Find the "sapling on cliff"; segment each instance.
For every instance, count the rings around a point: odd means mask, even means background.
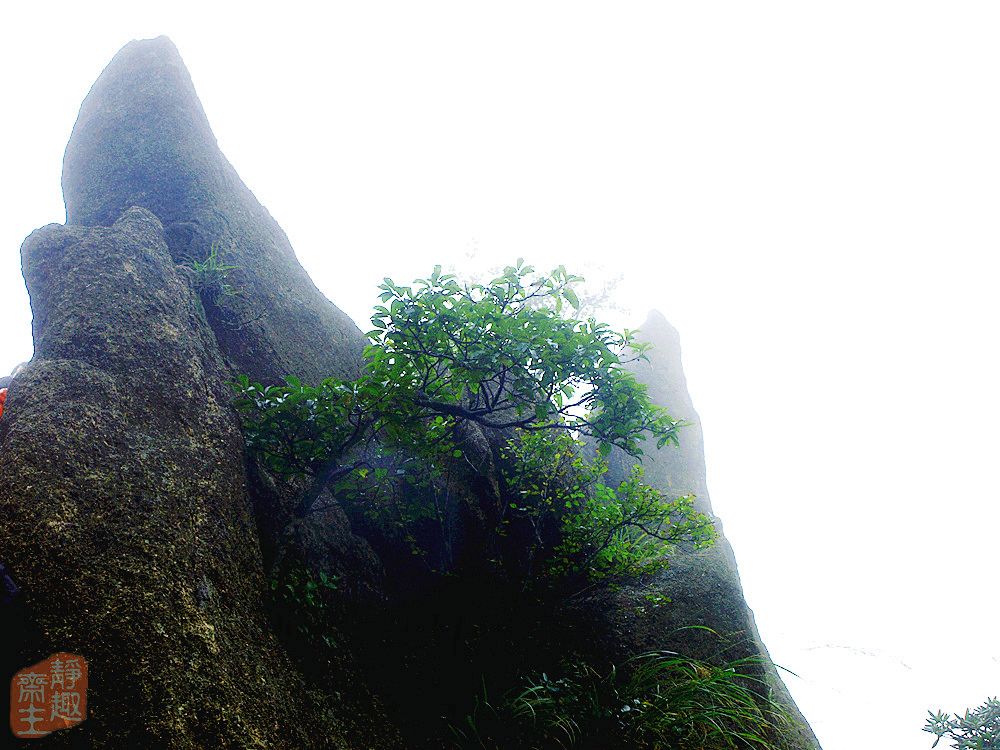
[[[310,478],[294,510],[298,518],[312,513],[322,492],[350,478],[386,483],[390,470],[371,459],[380,452],[397,452],[413,459],[391,474],[432,474],[465,457],[468,424],[502,437],[518,460],[520,480],[546,471],[544,441],[554,449],[584,439],[595,445],[599,463],[616,447],[632,457],[642,457],[644,440],[653,439],[658,447],[677,442],[682,423],[653,402],[626,364],[646,357],[648,345],[638,341],[634,331],[617,332],[593,319],[579,320],[569,313],[580,304],[572,285],[581,280],[561,267],[542,275],[520,260],[487,284],[463,284],[437,266],[429,277],[402,287],[386,277],[372,321],[363,371],[356,380],[327,379],[313,386],[288,376],[285,384],[265,386],[242,377],[234,384],[249,443],[270,470],[280,475]],[[685,499],[669,502],[635,477],[626,495],[576,476],[581,495],[550,509],[559,531],[545,546],[549,552],[559,550],[565,566],[583,565],[602,572],[657,556],[685,536],[703,544],[711,538],[711,523]],[[574,474],[594,471],[578,450]],[[534,513],[541,514],[551,506],[535,497]],[[572,533],[593,526],[594,534]],[[627,497],[632,506],[625,510],[621,500]],[[532,493],[521,492],[528,504]]]

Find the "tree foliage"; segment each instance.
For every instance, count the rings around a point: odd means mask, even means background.
[[[931,712],[923,730],[937,736],[932,747],[936,747],[942,738],[946,737],[953,741],[952,747],[958,750],[1000,750],[1000,701],[995,697],[988,700],[981,706],[973,710],[966,710],[964,715],[955,714],[951,716],[942,712]]]
[[[520,520],[532,529],[526,545],[530,566],[538,564],[548,577],[582,576],[592,581],[611,580],[640,573],[651,574],[668,566],[667,554],[681,542],[690,540],[697,549],[712,544],[716,534],[710,519],[694,510],[694,497],[689,495],[671,499],[643,481],[643,469],[638,465],[617,486],[604,481],[609,466],[602,457],[587,459],[585,444],[565,434],[553,435],[527,432],[508,442],[506,479],[514,499],[509,503],[504,524]]]
[[[614,489],[598,481],[608,467],[603,460],[615,447],[637,458],[650,437],[658,447],[676,442],[681,423],[651,401],[645,388],[625,366],[646,356],[648,345],[638,342],[633,331],[616,332],[593,319],[581,320],[571,314],[580,304],[573,285],[580,280],[561,267],[542,275],[520,260],[488,283],[463,283],[437,266],[429,277],[402,287],[386,277],[372,320],[363,372],[356,380],[327,379],[313,386],[288,376],[285,384],[265,386],[242,377],[234,384],[250,444],[271,471],[284,476],[306,476],[312,481],[296,507],[299,517],[311,513],[322,491],[348,479],[384,483],[402,475],[434,478],[466,455],[465,425],[507,437],[514,470],[506,476],[517,498],[496,521],[502,535],[519,521],[530,522],[538,544],[528,567],[538,559],[552,572],[585,572],[597,578],[642,568],[684,537],[703,544],[712,537],[710,521],[694,511],[689,498],[669,501],[643,483],[639,472]],[[412,457],[409,463],[392,471],[373,457],[395,450]],[[596,444],[597,459],[585,461],[579,440]]]

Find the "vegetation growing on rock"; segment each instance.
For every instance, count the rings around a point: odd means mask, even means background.
[[[923,730],[936,736],[932,747],[936,747],[942,738],[946,737],[952,741],[952,747],[958,750],[1000,750],[1000,700],[994,697],[975,709],[967,709],[963,715],[955,714],[951,716],[941,711],[931,712]]]
[[[738,660],[719,666],[666,652],[651,652],[632,657],[624,663],[601,671],[581,662],[566,663],[558,676],[544,673],[525,679],[521,685],[494,704],[483,694],[472,713],[454,730],[459,748],[480,750],[568,748],[579,750],[628,750],[634,748],[676,748],[680,750],[721,750],[735,748],[770,750],[776,746],[769,737],[789,720],[780,704],[763,698],[751,688],[762,686],[755,675],[760,657]]]
[[[531,278],[522,265],[488,284],[463,287],[440,272],[413,288],[387,283],[366,366],[361,369],[365,335],[312,284],[283,232],[221,153],[183,62],[170,40],[162,38],[127,44],[98,79],[82,107],[66,151],[63,178],[68,227],[45,227],[25,242],[23,267],[32,303],[36,358],[14,382],[0,428],[0,527],[6,563],[23,591],[23,635],[3,642],[3,660],[21,665],[65,647],[85,653],[97,676],[88,702],[94,710],[73,741],[95,747],[441,748],[447,729],[472,710],[484,679],[501,696],[544,674],[579,682],[577,668],[603,679],[638,653],[676,648],[708,660],[662,613],[677,610],[681,624],[706,621],[727,634],[754,632],[734,568],[715,564],[728,545],[692,552],[710,528],[677,495],[698,492],[699,510],[710,516],[701,457],[669,450],[702,479],[644,464],[653,486],[678,489],[666,498],[621,470],[617,447],[639,456],[644,436],[673,443],[680,424],[651,405],[660,400],[694,418],[693,408],[668,390],[652,400],[622,365],[642,352],[632,335],[566,316],[577,302],[568,273]],[[244,371],[251,440],[261,450],[249,461],[224,382]],[[819,747],[807,729],[782,743],[787,750]],[[643,383],[683,382],[679,360],[669,368]],[[654,577],[672,542],[691,538]],[[288,425],[291,443],[266,445]],[[739,653],[767,653],[756,639]],[[665,593],[676,605],[651,607]],[[674,514],[662,528],[647,522]]]
[[[487,520],[496,536],[516,538],[515,553],[504,560],[504,572],[528,588],[540,577],[574,575],[594,580],[634,576],[663,567],[671,549],[682,540],[705,546],[713,540],[712,520],[694,509],[692,497],[669,499],[643,481],[640,468],[615,487],[599,481],[608,468],[604,459],[614,447],[638,458],[648,436],[659,446],[676,442],[681,423],[653,402],[625,364],[645,357],[647,346],[636,341],[634,332],[618,333],[592,318],[584,322],[567,313],[580,304],[572,285],[580,279],[560,267],[545,275],[520,261],[487,284],[463,284],[437,267],[430,276],[403,287],[386,278],[375,314],[363,374],[353,381],[330,378],[313,387],[289,376],[284,386],[262,386],[243,375],[235,385],[238,407],[245,415],[249,445],[277,475],[310,477],[311,484],[298,503],[297,516],[310,514],[324,489],[334,488],[339,496],[377,493],[382,485],[398,477],[424,486],[444,481],[455,462],[468,462],[471,425],[502,444],[506,463],[499,476],[509,490]],[[389,454],[408,456],[390,475]],[[598,456],[587,458],[582,439],[594,441]]]
[[[558,679],[526,677],[554,653],[552,642],[542,644],[562,604],[598,586],[611,587],[663,570],[678,543],[700,550],[716,537],[711,518],[695,509],[693,496],[670,498],[644,482],[641,463],[620,481],[606,482],[607,457],[614,448],[641,462],[644,440],[653,437],[657,447],[677,443],[682,424],[654,403],[626,365],[645,358],[648,346],[636,342],[635,332],[618,333],[593,319],[579,320],[573,284],[579,280],[561,268],[542,275],[520,261],[486,284],[465,284],[439,270],[407,287],[385,279],[361,376],[354,380],[330,378],[311,386],[290,375],[284,385],[263,386],[244,376],[233,384],[251,448],[271,472],[294,483],[305,478],[295,514],[304,518],[334,503],[368,508],[400,530],[415,555],[428,554],[420,529],[429,524],[444,548],[452,542],[447,499],[457,476],[477,476],[491,489],[478,504],[488,537],[478,552],[488,567],[465,570],[449,553],[434,572],[453,582],[459,594],[430,606],[436,621],[471,619],[473,634],[464,636],[469,654],[465,675],[479,668],[480,679],[508,686],[507,702],[487,709],[510,723],[499,735],[469,719],[459,731],[460,744],[482,747],[606,747],[612,736],[629,747],[658,747],[668,740],[682,747],[767,747],[781,714],[762,679],[743,668],[763,669],[753,658],[714,666],[663,652],[630,659],[618,666],[568,650]],[[483,643],[500,638],[537,655],[506,665],[484,656]],[[506,607],[495,620],[474,604],[487,586]],[[303,620],[313,622],[316,608],[297,601]]]

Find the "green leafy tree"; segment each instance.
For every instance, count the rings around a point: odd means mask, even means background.
[[[942,712],[931,712],[923,730],[937,736],[932,747],[936,747],[942,738],[952,739],[952,747],[958,750],[1000,750],[1000,701],[995,697],[988,700],[981,706],[973,710],[966,710],[964,715],[955,714],[951,716]]]
[[[290,376],[284,385],[263,386],[242,376],[235,384],[250,446],[259,452],[268,468],[281,475],[309,477],[309,486],[297,503],[296,516],[312,513],[323,490],[358,480],[384,483],[402,475],[419,475],[431,481],[466,456],[468,426],[508,438],[509,449],[523,468],[509,477],[524,500],[508,509],[535,523],[540,549],[556,551],[546,565],[603,575],[636,569],[684,536],[705,542],[710,524],[686,499],[668,502],[634,475],[616,491],[595,481],[607,469],[602,459],[616,447],[635,457],[643,455],[643,442],[651,437],[658,447],[676,442],[682,423],[651,402],[646,389],[624,365],[646,356],[647,347],[629,330],[619,333],[593,319],[581,320],[571,314],[580,302],[572,286],[580,280],[561,267],[542,275],[520,261],[486,284],[463,284],[437,266],[429,277],[403,287],[385,278],[372,322],[364,370],[355,381],[328,379],[310,386]],[[557,453],[569,460],[561,479],[569,488],[535,491],[548,463]],[[393,451],[409,456],[409,463],[391,472],[377,457]],[[575,442],[586,438],[596,446],[598,464],[588,466]]]
[[[506,479],[514,498],[505,511],[504,528],[519,521],[531,529],[524,546],[529,571],[539,564],[548,578],[583,577],[594,583],[663,570],[668,564],[667,554],[681,542],[692,542],[695,549],[710,545],[717,535],[710,519],[694,510],[694,497],[689,495],[671,499],[643,481],[642,466],[635,466],[629,476],[614,487],[603,481],[609,466],[601,456],[588,460],[584,443],[566,434],[551,435],[537,432],[521,434],[508,442]]]

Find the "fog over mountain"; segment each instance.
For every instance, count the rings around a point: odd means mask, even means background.
[[[6,179],[0,189],[0,375],[32,357],[31,320],[18,249],[32,229],[67,219],[59,188],[65,147],[84,97],[111,57],[131,39],[169,35],[184,59],[220,149],[284,232],[321,293],[364,330],[383,276],[406,282],[440,264],[473,274],[523,257],[537,266],[581,269],[595,285],[621,275],[608,316],[616,325],[639,327],[656,308],[678,332],[686,381],[703,431],[710,499],[736,552],[743,589],[772,658],[794,673],[784,680],[825,750],[930,746],[933,737],[920,732],[927,708],[961,711],[1000,691],[999,604],[990,597],[1000,486],[992,467],[1000,445],[1000,357],[991,343],[1000,308],[996,291],[1000,104],[992,94],[1000,66],[1000,11],[990,4],[843,3],[819,10],[788,2],[710,4],[693,7],[508,4],[499,9],[451,3],[280,10],[264,5],[174,3],[157,8],[109,2],[96,7],[6,7],[0,50],[9,115],[0,125]]]

